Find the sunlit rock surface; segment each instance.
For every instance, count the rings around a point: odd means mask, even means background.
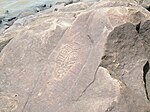
[[[150,13],[136,2],[123,2],[113,0],[115,1],[102,1],[94,4],[88,3],[82,3],[72,4],[61,8],[56,11],[46,10],[35,15],[19,19],[7,30],[0,35],[0,47],[1,51],[0,56],[0,111],[9,112],[146,112],[150,111],[149,99],[150,89],[149,76],[149,42],[149,23]]]

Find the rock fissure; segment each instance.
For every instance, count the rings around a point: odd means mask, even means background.
[[[90,82],[82,92],[81,95],[74,101],[80,101],[80,99],[85,93],[90,86],[95,82],[97,73],[100,66],[100,64],[96,69],[96,71],[95,71],[93,80]]]
[[[10,38],[9,40],[7,40],[3,42],[0,43],[0,54],[1,52],[4,48],[11,40]]]
[[[144,8],[148,10],[149,12],[150,10],[150,6],[144,6]]]
[[[115,108],[116,102],[114,100],[111,105],[105,112],[110,112]]]
[[[146,9],[149,11],[150,11],[150,6]]]
[[[140,23],[136,25],[136,31],[139,33],[141,25],[141,21]]]
[[[92,44],[94,43],[94,40],[90,37],[92,36],[88,35],[87,36]]]
[[[147,86],[145,85],[147,85],[146,76],[149,70],[149,62],[147,61],[143,68],[143,78],[145,90],[147,99],[150,100],[148,94]]]

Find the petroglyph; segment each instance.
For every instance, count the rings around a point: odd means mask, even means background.
[[[4,95],[0,95],[0,112],[11,112],[16,109],[18,105],[18,101],[16,100],[12,97]],[[15,96],[14,95],[14,97],[15,97]]]
[[[61,47],[60,50],[60,51],[56,59],[56,63],[54,73],[55,78],[58,80],[62,78],[64,76],[65,76],[66,73],[69,72],[70,69],[74,66],[77,61],[79,57],[80,45],[75,43],[71,43],[73,44],[67,44]]]

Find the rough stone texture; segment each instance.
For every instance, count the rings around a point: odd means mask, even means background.
[[[150,59],[150,20],[148,21],[146,21],[141,27],[140,34],[144,37],[142,39],[144,44],[145,50],[146,51],[147,63],[145,65],[145,79],[146,85],[145,86],[147,90],[148,97],[150,100],[150,70],[149,72],[150,66],[149,67]]]
[[[145,0],[141,5],[149,11],[150,11],[150,1],[149,0]]]
[[[141,22],[143,23],[150,18],[150,13],[145,9],[143,7],[133,3],[109,1],[104,1],[95,4],[89,7],[84,4],[77,4],[77,6],[81,7],[81,10],[73,10],[66,12],[68,7],[73,8],[68,6],[61,10],[55,12],[47,11],[40,13],[33,17],[32,16],[22,19],[24,24],[15,24],[0,36],[2,42],[7,40],[12,39],[2,50],[0,54],[0,111],[11,112],[146,112],[150,111],[150,107],[148,97],[149,89],[148,68],[147,63],[149,59],[147,55],[149,52],[147,45],[145,47],[145,40],[143,37],[149,38],[149,32],[146,32],[149,27],[146,22],[143,26],[143,30],[139,28]],[[83,12],[82,7],[85,7]]]
[[[126,112],[145,112],[146,110],[145,103],[147,103],[149,99],[147,95],[147,88],[145,88],[146,81],[145,83],[144,80],[144,67],[146,64],[148,60],[143,44],[146,45],[148,44],[142,42],[143,36],[140,35],[136,29],[136,26],[135,26],[131,24],[126,24],[113,29],[115,30],[109,34],[106,46],[105,55],[103,56],[101,65],[109,70],[111,75],[117,79],[121,80],[129,90],[128,90],[126,95],[125,91],[123,95],[124,101],[121,99],[122,104],[121,105],[122,108],[118,109],[121,106],[116,106],[113,111],[114,112],[121,112],[119,111]],[[132,102],[131,103],[125,102],[125,100],[130,101],[135,101],[134,103]]]
[[[102,0],[100,1],[105,1],[103,2],[108,1],[114,2],[112,1],[119,2],[123,2],[130,3],[139,4],[143,3],[144,0]]]
[[[73,12],[80,11],[81,13],[81,10],[84,10],[88,8],[90,6],[86,3],[82,2],[80,2],[76,3],[74,6],[74,4],[68,5],[65,7],[61,9],[60,10],[60,11],[67,12]]]

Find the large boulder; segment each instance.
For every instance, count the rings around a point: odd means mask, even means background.
[[[30,17],[33,19],[24,19],[24,24],[17,25],[17,23],[1,35],[2,42],[11,39],[11,40],[5,47],[4,45],[0,55],[0,111],[9,112],[88,112],[146,112],[150,111],[149,98],[149,90],[150,85],[148,76],[149,68],[149,49],[145,41],[147,41],[149,37],[149,33],[146,29],[150,27],[147,21],[150,17],[150,13],[145,9],[136,3],[117,1],[104,1],[94,4],[88,8],[89,5],[76,5],[81,7],[81,11],[72,9],[67,12],[69,5],[65,8],[55,12],[46,11],[36,16],[38,17]],[[144,24],[141,29],[140,24]],[[147,40],[143,40],[144,36]]]

